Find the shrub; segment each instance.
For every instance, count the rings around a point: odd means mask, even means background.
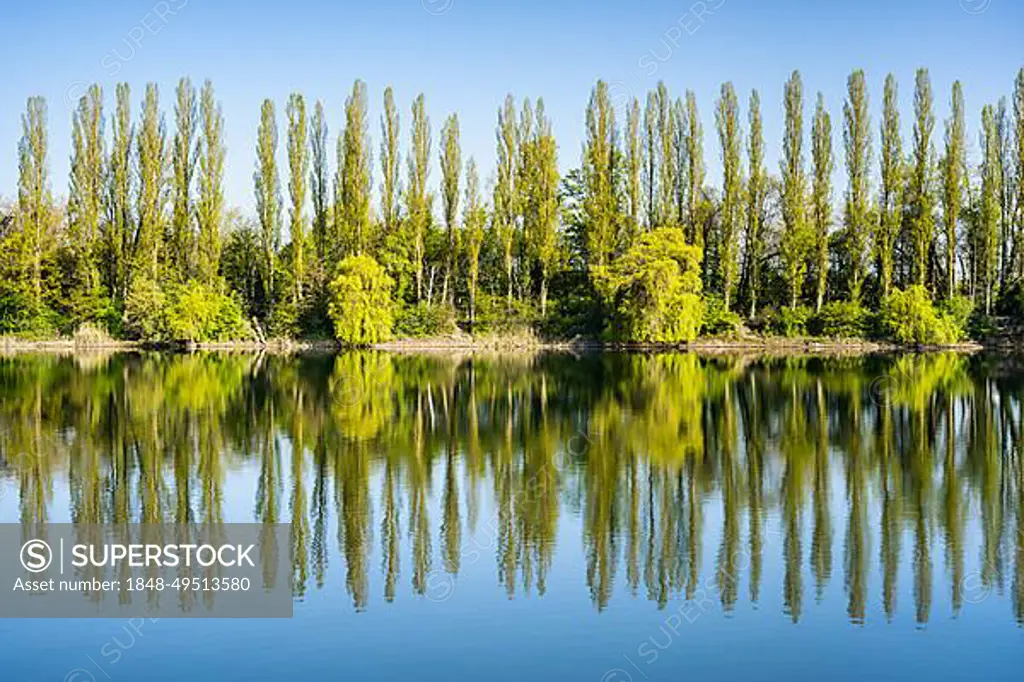
[[[368,255],[348,256],[338,264],[337,274],[330,284],[331,296],[328,309],[329,315],[333,323],[336,337],[344,343],[352,345],[365,345],[387,340],[391,336],[393,325],[393,305],[391,297],[394,282],[378,262]]]
[[[726,308],[722,297],[715,295],[709,295],[704,298],[704,310],[701,328],[702,333],[710,335],[726,335],[735,334],[743,324],[740,315]]]
[[[455,319],[455,311],[450,305],[436,304],[432,305],[425,302],[421,302],[413,305],[401,306],[395,317],[394,332],[397,337],[416,338],[449,335],[458,331]]]
[[[642,235],[634,246],[611,266],[595,266],[592,271],[595,286],[612,311],[612,336],[629,341],[671,343],[690,341],[697,337],[704,315],[704,304],[700,297],[701,289],[700,267],[702,252],[698,247],[686,244],[682,231],[676,228],[657,228]]]
[[[252,338],[252,332],[244,317],[241,304],[234,296],[222,293],[214,288],[193,280],[184,285],[171,288],[168,294],[167,333],[170,339],[175,340],[199,342],[238,340],[246,340]]]
[[[872,328],[872,315],[858,303],[848,302],[833,302],[823,305],[821,310],[812,316],[807,323],[807,330],[814,335],[836,338],[864,338],[870,335]]]
[[[966,330],[974,312],[974,303],[970,298],[960,295],[955,295],[948,299],[939,304],[939,313],[945,316],[960,330]]]
[[[802,305],[795,308],[784,307],[772,313],[767,321],[769,329],[776,334],[787,337],[798,337],[807,334],[807,323],[811,316],[810,309]]]
[[[474,326],[472,330],[474,336],[484,334],[518,334],[528,332],[537,320],[537,314],[530,302],[513,299],[510,303],[505,295],[494,296],[481,291],[476,296],[476,316]]]
[[[937,344],[946,344],[955,342],[963,337],[963,329],[957,326],[951,315],[941,313],[934,307],[927,291],[922,285],[912,285],[904,291],[896,290],[883,302],[883,326],[888,335],[896,341],[902,343]]]
[[[140,278],[133,281],[125,301],[125,331],[132,338],[150,341],[162,341],[168,338],[166,299],[164,293],[157,283],[147,278]]]

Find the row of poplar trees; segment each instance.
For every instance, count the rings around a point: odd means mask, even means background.
[[[209,80],[198,91],[186,77],[176,86],[172,134],[168,133],[156,85],[148,84],[136,119],[128,84],[118,84],[109,137],[101,87],[93,85],[78,103],[72,118],[71,166],[66,206],[51,196],[45,100],[29,98],[20,142],[18,198],[2,222],[0,322],[6,331],[30,328],[50,319],[57,328],[122,318],[133,295],[192,282],[236,296],[250,317],[280,334],[313,334],[325,331],[329,280],[338,262],[351,255],[369,255],[381,263],[396,284],[394,298],[400,306],[447,306],[472,326],[481,296],[504,305],[505,314],[558,315],[548,302],[595,295],[586,277],[593,267],[613,264],[645,230],[674,226],[703,251],[703,291],[730,309],[752,317],[765,307],[821,307],[828,301],[877,302],[896,289],[922,284],[935,299],[965,294],[987,311],[1024,273],[1024,68],[1017,75],[1012,98],[982,107],[977,164],[968,161],[968,131],[961,83],[950,88],[948,115],[937,132],[933,89],[926,68],[915,73],[911,136],[904,140],[896,77],[883,80],[881,122],[873,122],[865,72],[850,73],[840,119],[842,154],[833,148],[833,120],[820,92],[808,122],[802,77],[795,71],[783,87],[784,127],[778,173],[766,168],[760,93],[748,94],[745,117],[732,83],[723,84],[713,110],[722,174],[720,186],[707,182],[702,120],[693,91],[675,100],[662,82],[641,101],[616,102],[604,81],[596,84],[588,101],[581,166],[560,177],[557,144],[543,101],[506,99],[497,111],[496,162],[485,195],[475,161],[463,162],[458,115],[445,118],[435,153],[424,95],[414,98],[405,151],[400,112],[390,87],[384,93],[377,158],[373,159],[366,85],[357,80],[344,104],[344,126],[332,151],[324,106],[293,93],[285,105],[286,166],[280,166],[277,111],[271,99],[262,103],[255,155],[255,216],[224,206],[224,118]],[[845,165],[846,186],[838,198],[832,181],[838,159]],[[436,152],[440,178],[435,187],[430,180]]]

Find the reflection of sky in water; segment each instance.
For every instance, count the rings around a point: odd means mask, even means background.
[[[290,620],[159,621],[142,623],[140,635],[121,620],[0,621],[5,676],[11,679],[95,680],[358,679],[626,680],[733,679],[745,675],[761,679],[1018,679],[1022,630],[1013,623],[1012,598],[1019,491],[1007,491],[1002,513],[1003,588],[990,592],[971,581],[960,612],[954,617],[941,514],[943,474],[940,439],[931,465],[931,517],[927,522],[931,603],[925,626],[915,619],[915,505],[906,490],[898,508],[900,533],[895,616],[889,622],[884,611],[881,548],[884,491],[876,469],[861,472],[864,550],[858,558],[846,551],[850,503],[847,476],[852,457],[831,443],[827,478],[831,531],[831,573],[819,599],[811,556],[815,518],[812,462],[806,466],[800,501],[799,567],[802,597],[799,622],[792,622],[785,603],[787,533],[783,501],[784,462],[774,444],[765,449],[763,563],[757,604],[750,602],[747,505],[740,501],[737,599],[731,612],[724,613],[715,580],[725,521],[721,485],[701,494],[702,518],[700,590],[707,598],[689,602],[675,589],[662,610],[650,599],[642,576],[635,597],[627,579],[628,530],[624,513],[617,521],[613,594],[602,609],[596,608],[587,580],[589,543],[585,465],[562,473],[557,532],[543,596],[537,595],[536,574],[528,592],[519,573],[512,599],[500,581],[493,520],[496,516],[494,479],[490,469],[477,481],[476,531],[471,533],[466,520],[469,477],[460,458],[456,474],[462,509],[462,562],[449,599],[418,595],[413,590],[407,471],[399,475],[401,562],[394,602],[386,603],[381,545],[383,471],[381,460],[372,458],[367,481],[373,516],[367,541],[367,605],[358,612],[346,584],[345,556],[339,550],[333,480],[327,492],[329,557],[324,587],[317,589],[311,564],[309,586]],[[254,521],[261,461],[257,456],[233,463],[223,476],[223,519]],[[428,510],[434,577],[447,582],[441,555],[445,460],[443,450],[433,459]],[[979,495],[964,495],[963,560],[967,576],[981,569],[985,533]],[[865,568],[865,625],[850,625],[845,581],[849,563],[860,560]],[[280,456],[279,521],[290,522],[292,454],[289,437],[281,430],[277,438]],[[71,498],[66,471],[57,471],[52,485],[51,522],[70,521]],[[17,486],[0,501],[0,522],[18,522]],[[304,469],[306,505],[312,504],[316,473],[308,454]],[[615,501],[625,505],[630,491],[621,477]],[[640,483],[661,465],[639,464]],[[871,448],[866,441],[860,450],[866,458]]]

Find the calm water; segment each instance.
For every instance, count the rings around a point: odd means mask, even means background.
[[[160,620],[135,633],[119,621],[0,621],[0,659],[5,680],[211,680],[442,679],[631,681],[697,679],[1019,679],[1024,652],[1024,466],[1020,450],[1024,367],[1006,359],[941,355],[888,358],[777,358],[607,354],[488,358],[355,353],[285,358],[249,355],[20,356],[0,359],[0,521],[194,520],[292,524],[294,619],[217,621]],[[115,663],[100,653],[113,642],[122,654]]]

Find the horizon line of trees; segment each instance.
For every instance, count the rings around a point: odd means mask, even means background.
[[[17,202],[0,212],[0,333],[53,334],[92,324],[111,333],[155,340],[229,338],[248,335],[325,336],[333,333],[352,342],[450,329],[459,322],[473,332],[523,325],[557,335],[613,333],[636,340],[680,340],[727,323],[782,315],[802,331],[805,318],[842,303],[848,312],[874,309],[908,289],[927,302],[965,298],[984,314],[1020,314],[1024,255],[1024,67],[1015,78],[1011,105],[1005,97],[981,109],[978,164],[967,160],[967,118],[960,81],[951,86],[949,115],[938,132],[931,79],[923,67],[915,74],[912,136],[903,140],[896,76],[884,78],[881,121],[872,121],[869,90],[863,70],[851,72],[842,109],[842,154],[833,148],[833,121],[820,91],[808,118],[801,73],[794,71],[783,88],[784,131],[779,172],[766,168],[760,93],[752,89],[743,107],[732,83],[725,82],[714,104],[715,138],[723,167],[720,187],[707,182],[704,132],[695,93],[673,98],[666,83],[628,102],[621,122],[606,82],[597,81],[587,105],[580,167],[559,175],[557,142],[542,100],[508,96],[496,114],[496,160],[486,196],[474,158],[463,161],[458,114],[445,117],[436,150],[424,94],[413,99],[404,149],[402,117],[390,86],[385,90],[375,159],[365,83],[357,79],[344,105],[344,126],[331,150],[324,106],[296,93],[287,98],[281,141],[275,101],[263,101],[255,151],[253,217],[226,206],[224,118],[210,80],[198,89],[184,77],[175,90],[173,129],[169,133],[156,84],[146,85],[140,113],[132,112],[129,84],[117,85],[109,136],[103,88],[92,85],[73,111],[68,200],[56,202],[51,190],[46,101],[32,96],[22,117]],[[833,178],[837,163],[845,164],[847,182],[838,203]],[[440,181],[431,184],[432,155],[439,159]],[[279,168],[278,146],[285,150],[288,164]]]

